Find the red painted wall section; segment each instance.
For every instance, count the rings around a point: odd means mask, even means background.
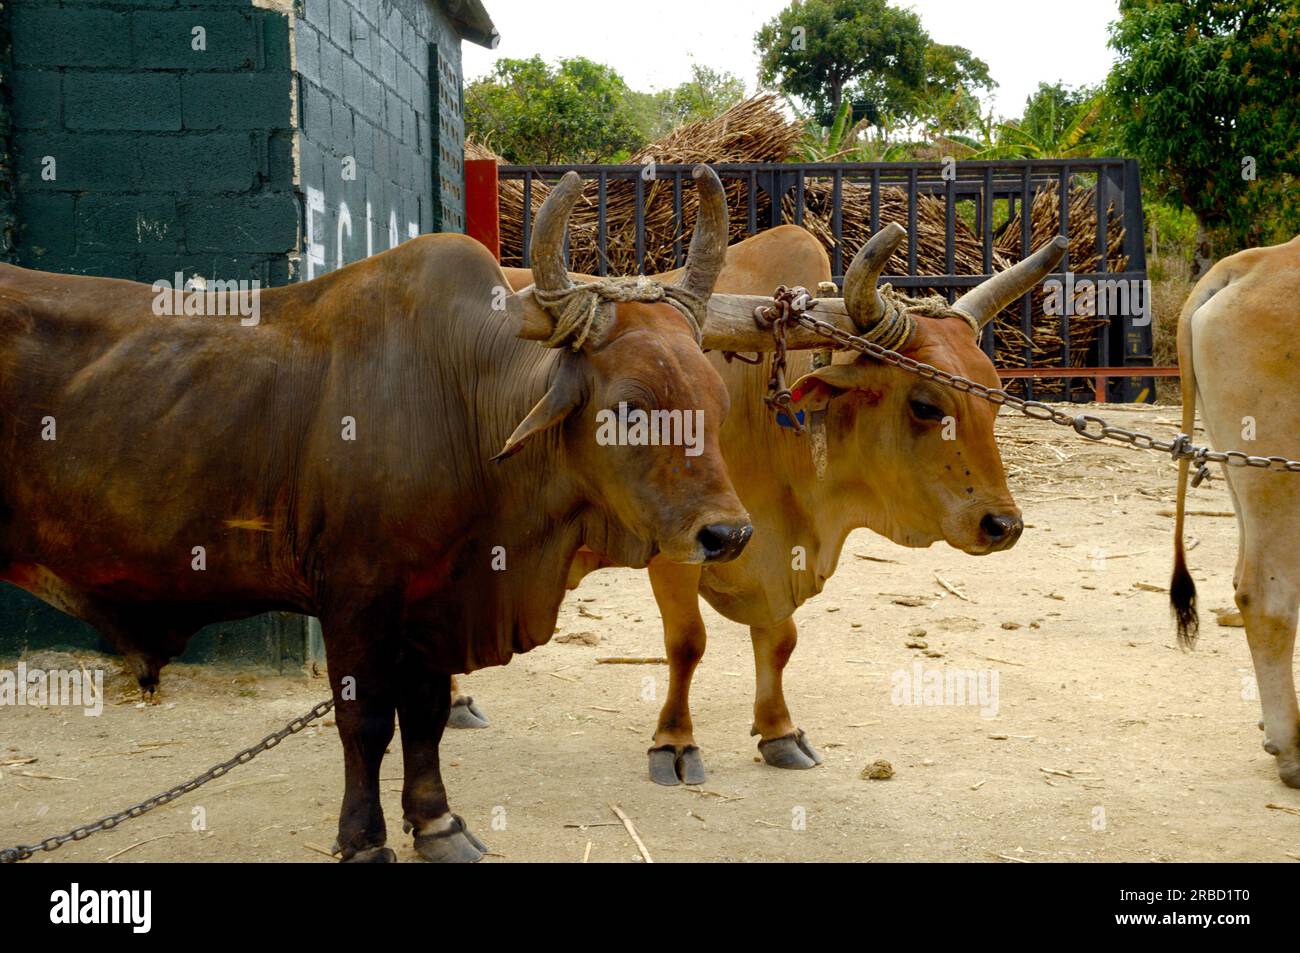
[[[496,259],[500,261],[500,237],[497,163],[492,159],[465,160],[464,166],[466,195],[466,231],[468,235],[485,245]]]

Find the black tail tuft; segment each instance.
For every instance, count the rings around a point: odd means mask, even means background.
[[[1176,620],[1178,644],[1182,649],[1189,650],[1195,648],[1199,627],[1197,604],[1196,587],[1180,549],[1176,556],[1174,569],[1170,584],[1170,596],[1171,606]]]

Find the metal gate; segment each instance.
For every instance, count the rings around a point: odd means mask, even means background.
[[[995,219],[1006,225],[1031,206],[1038,191],[1055,188],[1058,199],[1059,233],[1079,240],[1078,230],[1070,225],[1070,190],[1085,186],[1094,188],[1095,222],[1092,239],[1101,265],[1089,272],[1072,271],[1068,251],[1057,273],[1046,278],[1070,283],[1127,283],[1140,297],[1141,307],[1110,315],[1086,354],[1071,354],[1070,313],[1061,314],[1059,367],[1066,378],[1070,368],[1083,364],[1078,375],[1092,397],[1095,370],[1150,367],[1152,362],[1150,316],[1139,172],[1136,160],[1117,158],[953,162],[721,164],[712,166],[725,183],[742,182],[742,201],[745,233],[750,234],[785,223],[804,225],[808,193],[813,186],[830,193],[830,258],[836,281],[840,282],[852,247],[845,247],[843,193],[848,182],[870,188],[869,229],[872,234],[881,226],[881,189],[896,188],[906,194],[906,272],[881,277],[899,289],[933,289],[951,299],[995,273]],[[513,180],[522,186],[522,262],[526,266],[538,182],[552,183],[570,169],[596,183],[598,274],[605,274],[609,234],[607,214],[611,183],[630,183],[634,199],[635,260],[641,273],[646,271],[646,206],[649,181],[667,181],[671,186],[674,220],[673,267],[684,263],[686,224],[683,220],[683,197],[693,166],[688,164],[626,165],[498,166],[502,189]],[[918,196],[942,201],[944,213],[944,268],[942,274],[918,274]],[[959,212],[980,241],[980,272],[956,274],[953,254]],[[1154,394],[1153,377],[1123,377],[1109,381],[1108,399],[1126,401]],[[1128,265],[1121,271],[1107,270],[1107,254],[1114,222],[1123,230],[1121,248]],[[1032,295],[1027,293],[1020,301],[1021,335],[1032,339]],[[1020,215],[1019,255],[1031,252],[1031,215]],[[981,343],[991,357],[999,344],[991,325]],[[1034,396],[1033,375],[1023,375],[1028,396]],[[1025,365],[1033,362],[1026,346]]]

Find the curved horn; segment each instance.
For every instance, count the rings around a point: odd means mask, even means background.
[[[1068,246],[1068,238],[1058,235],[1054,239],[1014,266],[991,277],[966,293],[953,304],[952,308],[970,317],[982,328],[1000,311],[1031,289],[1050,272],[1060,260]]]
[[[582,191],[581,180],[576,172],[568,171],[545,200],[535,219],[529,250],[531,266],[535,286],[542,291],[560,291],[572,286],[564,263],[563,246],[565,231],[572,209]]]
[[[877,290],[877,282],[887,262],[907,234],[906,229],[892,221],[879,231],[859,249],[845,275],[844,282],[844,296],[845,307],[859,331],[863,332],[868,330],[880,321],[884,313],[884,303]]]
[[[729,220],[725,191],[717,174],[708,165],[700,164],[694,167],[692,174],[699,197],[699,203],[694,231],[680,285],[695,296],[707,299],[724,265],[729,235]]]

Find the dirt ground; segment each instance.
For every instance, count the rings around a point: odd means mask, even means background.
[[[483,731],[448,731],[442,750],[453,806],[492,848],[492,861],[637,861],[639,850],[609,805],[620,805],[656,861],[1142,861],[1300,859],[1300,792],[1283,787],[1263,749],[1244,630],[1217,626],[1212,608],[1229,607],[1237,531],[1221,480],[1193,492],[1190,528],[1203,614],[1202,642],[1193,654],[1176,649],[1167,603],[1175,469],[1164,456],[1086,443],[1064,430],[1004,414],[999,424],[1012,484],[1029,526],[1010,552],[974,559],[947,548],[905,550],[862,530],[849,538],[838,574],[797,615],[801,641],[785,676],[793,717],[827,757],[819,769],[786,772],[760,764],[749,728],[754,672],[746,630],[705,609],[710,641],[691,700],[709,778],[701,788],[658,788],[647,779],[646,752],[665,685],[666,666],[597,663],[597,658],[661,656],[660,625],[645,573],[615,569],[592,574],[562,608],[558,641],[464,682],[493,723]],[[177,666],[164,671],[164,704],[138,707],[127,678],[110,679],[103,717],[89,718],[74,709],[6,708],[0,711],[0,847],[60,832],[171,786],[260,738],[329,694],[324,678],[280,678]],[[342,785],[341,750],[331,722],[311,729],[173,805],[38,859],[53,861],[328,861]],[[997,686],[997,705],[897,704],[900,673],[911,675],[966,670]],[[382,775],[391,844],[404,862],[416,857],[400,828],[401,753],[395,741]],[[1119,423],[1163,433],[1178,425],[1176,407],[1105,407],[1100,412]],[[863,769],[880,759],[893,765],[892,780],[864,780]]]

